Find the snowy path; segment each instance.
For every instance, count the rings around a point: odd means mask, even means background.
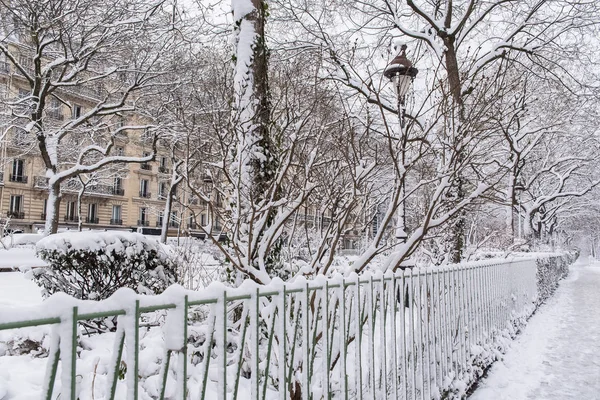
[[[553,297],[532,317],[524,331],[517,339],[502,361],[497,362],[492,368],[487,379],[481,382],[480,386],[469,400],[551,400],[575,399],[580,400],[600,400],[600,263],[587,263],[579,262],[571,268],[570,275],[563,282]]]

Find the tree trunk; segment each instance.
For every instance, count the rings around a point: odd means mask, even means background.
[[[253,94],[256,105],[255,113],[253,118],[255,134],[258,139],[257,147],[263,152],[265,158],[252,157],[253,181],[253,195],[259,201],[264,198],[268,191],[276,171],[275,145],[270,134],[270,116],[271,110],[268,74],[269,53],[266,43],[265,31],[267,6],[267,2],[263,0],[251,0],[256,10],[248,15],[248,18],[253,24],[256,35],[253,50],[252,72],[253,76]]]
[[[82,230],[82,197],[85,190],[85,186],[82,186],[82,188],[78,193],[77,199],[78,219],[78,231],[81,232]]]
[[[447,36],[442,39],[446,47],[445,57],[445,61],[448,78],[449,89],[453,100],[453,109],[451,113],[452,116],[456,115],[456,111],[458,111],[458,124],[455,123],[451,124],[453,132],[457,163],[461,164],[464,157],[462,146],[463,146],[463,132],[461,131],[464,118],[464,108],[461,90],[460,73],[458,65],[454,42],[454,36]],[[449,258],[452,263],[460,263],[462,259],[465,245],[466,211],[462,210],[454,217],[450,231],[452,236],[451,241],[450,257]],[[453,191],[455,195],[454,202],[459,203],[465,199],[463,172],[459,170],[457,173],[456,186]]]
[[[44,231],[44,235],[48,235],[57,233],[58,227],[58,223],[61,197],[60,186],[60,182],[55,182],[49,185],[49,195],[47,203],[47,212]]]
[[[166,244],[167,242],[168,225],[170,220],[172,205],[173,189],[174,188],[170,187],[165,204],[161,229],[161,233],[160,240],[161,242]]]

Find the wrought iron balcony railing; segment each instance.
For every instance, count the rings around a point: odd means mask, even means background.
[[[6,216],[15,219],[24,219],[25,217],[25,216],[24,212],[18,211],[8,211]]]
[[[23,175],[17,175],[11,174],[10,176],[10,180],[11,182],[22,183],[26,184],[28,181],[28,177]]]

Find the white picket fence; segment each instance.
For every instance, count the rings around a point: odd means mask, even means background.
[[[16,314],[0,314],[0,330],[46,324],[60,324],[64,328],[56,329],[46,377],[47,399],[54,399],[60,390],[62,399],[76,399],[78,390],[74,382],[78,373],[76,351],[63,360],[58,349],[75,348],[77,341],[76,321],[112,315],[120,316],[112,360],[103,398],[115,398],[119,385],[127,385],[127,399],[137,399],[142,386],[138,372],[140,344],[139,323],[145,313],[167,310],[168,316],[163,327],[166,337],[160,374],[162,397],[168,383],[178,385],[176,398],[185,399],[369,399],[435,399],[460,397],[480,367],[492,358],[499,337],[506,337],[518,320],[532,314],[536,295],[536,259],[510,260],[490,260],[468,264],[407,270],[388,274],[372,274],[257,286],[247,285],[234,289],[212,286],[201,292],[170,290],[163,295],[153,297],[137,296],[95,303],[74,301],[71,315],[40,309],[44,318],[27,320]],[[62,382],[54,383],[59,358],[63,368],[70,368],[71,374],[62,374]],[[127,363],[126,380],[118,381],[118,372],[122,357]]]

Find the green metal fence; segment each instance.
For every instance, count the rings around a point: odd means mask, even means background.
[[[47,370],[41,391],[45,399],[84,399],[82,385],[90,372],[82,369],[82,322],[117,316],[117,330],[111,334],[113,350],[95,392],[94,400],[122,398],[223,399],[425,399],[460,396],[463,382],[471,380],[483,348],[491,348],[499,336],[505,336],[517,319],[531,315],[536,297],[536,262],[533,258],[512,260],[495,260],[436,268],[414,269],[391,274],[356,275],[290,283],[275,282],[267,286],[246,285],[232,290],[215,283],[201,292],[190,292],[174,286],[159,296],[138,296],[127,290],[120,291],[110,299],[97,302],[61,298],[48,300],[38,308],[0,311],[0,331],[47,325],[51,327]],[[160,368],[149,375],[140,368],[140,353],[158,351]],[[160,318],[159,326],[144,326],[149,315]],[[149,381],[157,382],[157,392],[147,391]],[[146,338],[160,336],[162,340],[145,343]],[[59,365],[62,371],[58,380],[57,373]]]

